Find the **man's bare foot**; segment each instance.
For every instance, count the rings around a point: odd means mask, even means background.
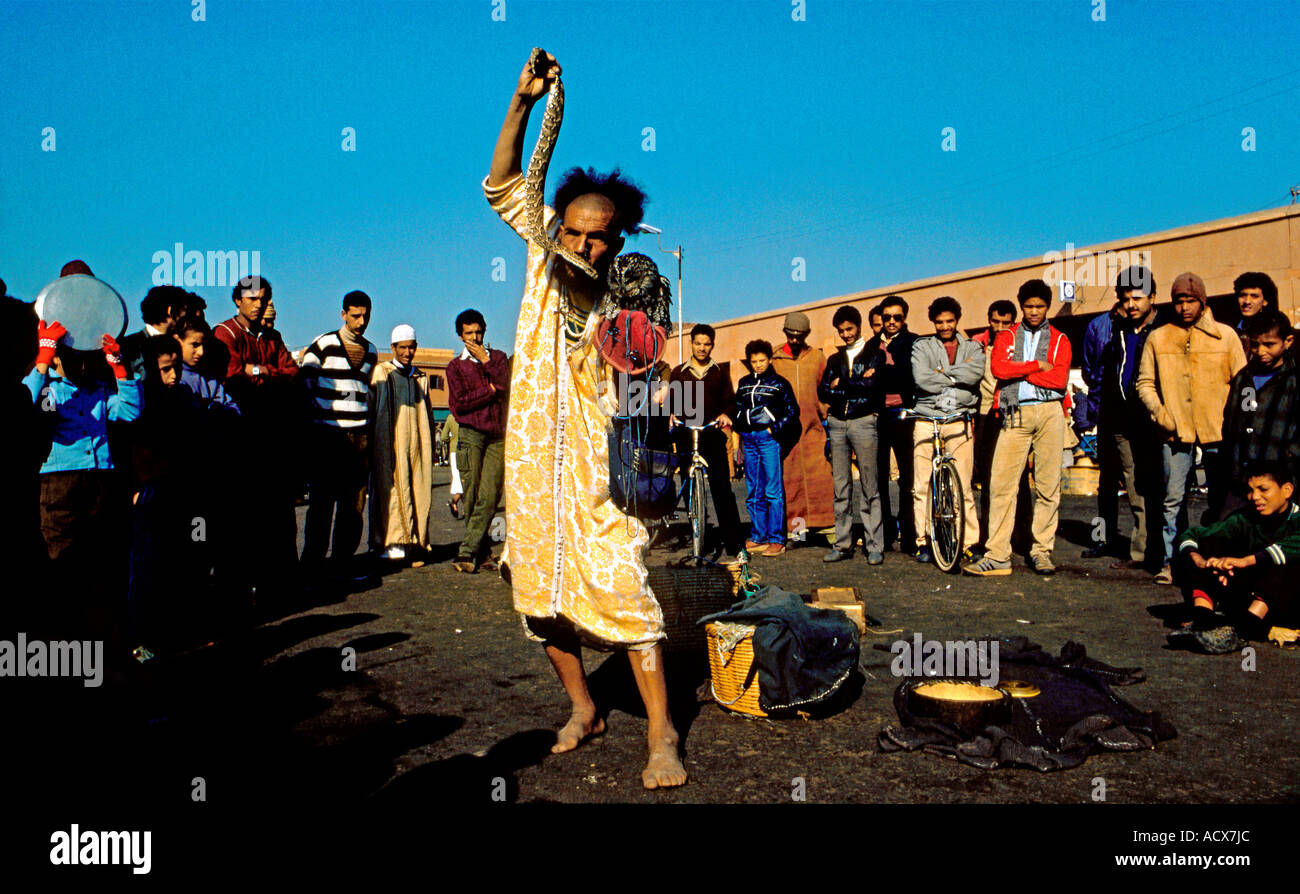
[[[642,774],[643,786],[647,789],[665,788],[683,785],[687,780],[687,773],[678,755],[678,737],[674,734],[659,738],[650,748],[649,758],[645,769]]]
[[[558,754],[574,750],[588,738],[600,735],[605,732],[606,727],[604,719],[594,714],[587,715],[575,712],[566,724],[557,734],[557,741],[550,751],[554,754]]]

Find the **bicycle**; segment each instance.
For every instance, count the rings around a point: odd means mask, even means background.
[[[955,456],[945,450],[940,427],[945,423],[960,419],[966,426],[968,439],[973,412],[968,410],[936,417],[923,415],[904,409],[900,414],[900,419],[912,418],[931,422],[933,426],[933,452],[930,482],[930,513],[928,529],[934,563],[941,571],[948,572],[956,566],[962,555],[962,546],[965,530],[964,495]]]
[[[707,510],[704,502],[705,486],[707,478],[707,463],[699,452],[699,441],[700,433],[719,424],[715,421],[702,426],[680,424],[691,432],[692,440],[690,461],[678,500],[685,496],[687,500],[687,513],[691,528],[692,548],[691,558],[703,559],[707,519]]]

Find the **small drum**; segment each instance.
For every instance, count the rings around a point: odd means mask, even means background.
[[[62,341],[67,347],[78,350],[99,350],[104,333],[119,340],[125,332],[128,322],[127,306],[121,296],[108,284],[92,276],[77,274],[62,277],[45,286],[36,297],[34,307],[37,316],[46,323],[59,322],[68,330]]]

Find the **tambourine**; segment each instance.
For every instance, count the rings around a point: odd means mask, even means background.
[[[128,311],[124,300],[110,285],[92,276],[77,274],[62,277],[46,285],[35,298],[34,307],[37,316],[48,324],[58,320],[68,331],[61,343],[75,350],[99,350],[104,333],[119,340],[125,332],[128,322]]]

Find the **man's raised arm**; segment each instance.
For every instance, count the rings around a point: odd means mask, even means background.
[[[521,72],[516,90],[513,94],[497,141],[487,181],[489,187],[500,186],[522,173],[521,165],[524,137],[531,109],[537,100],[547,93],[551,82],[561,74],[561,69],[553,56],[547,53],[545,59],[548,67],[543,77],[534,76],[530,58]]]

